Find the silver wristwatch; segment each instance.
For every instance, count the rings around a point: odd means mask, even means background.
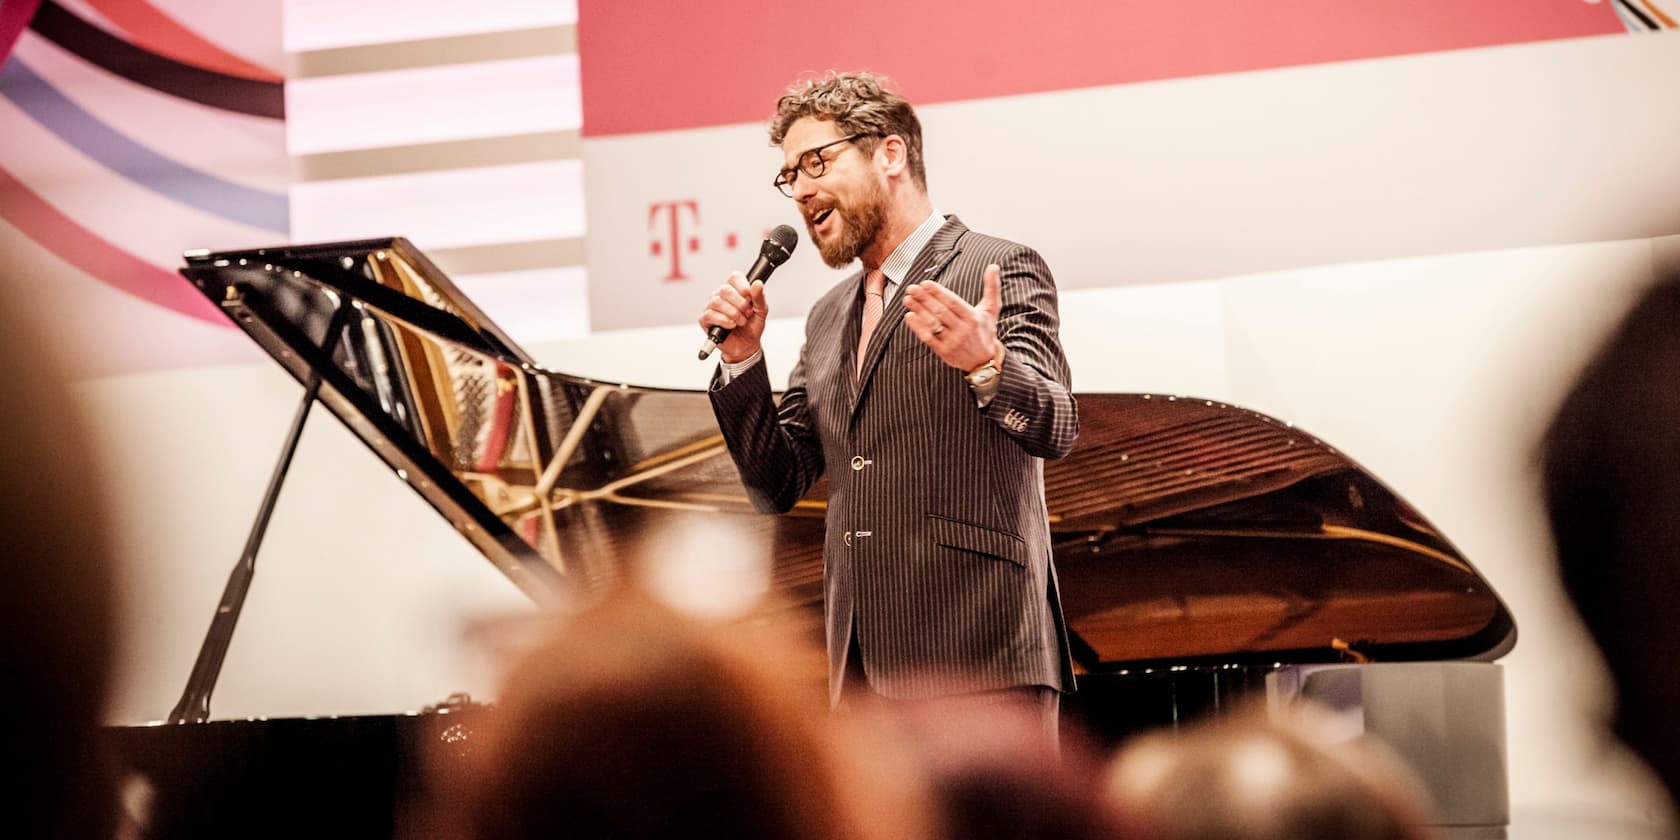
[[[1003,343],[1000,341],[992,358],[980,366],[967,372],[964,378],[972,389],[983,396],[988,396],[997,387],[1004,353]]]

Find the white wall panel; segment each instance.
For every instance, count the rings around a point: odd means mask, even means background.
[[[585,338],[589,333],[586,270],[580,266],[463,275],[451,278],[467,297],[473,301],[516,342],[527,348],[536,343]],[[567,360],[561,359],[559,371],[567,371]]]
[[[212,701],[213,718],[387,713],[421,708],[462,690],[482,698],[492,687],[465,632],[478,619],[530,608],[530,601],[325,409],[317,407],[309,419],[257,559],[257,570]],[[109,422],[98,427],[102,463],[109,464],[118,539],[131,563],[124,571],[125,649],[144,653],[141,659],[126,657],[110,715],[128,723],[164,719],[184,687],[229,572],[237,562],[302,388],[268,360],[259,364],[192,369],[90,382],[80,389],[84,406]],[[184,464],[215,467],[183,483]]]
[[[550,131],[576,130],[581,123],[577,55],[567,54],[290,80],[286,85],[288,150],[297,155]]]
[[[535,163],[294,184],[290,198],[292,240],[306,242],[405,235],[423,250],[582,236],[585,232],[582,165],[576,159]]]
[[[284,0],[283,45],[287,53],[548,26],[576,24],[577,12],[575,0],[481,0],[469,3],[453,0]]]

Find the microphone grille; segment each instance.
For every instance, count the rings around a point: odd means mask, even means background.
[[[791,226],[784,224],[778,226],[771,230],[766,239],[764,254],[772,263],[778,265],[788,259],[798,242],[798,236],[796,230]]]

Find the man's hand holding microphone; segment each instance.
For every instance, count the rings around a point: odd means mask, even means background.
[[[699,360],[706,360],[715,348],[721,351],[723,362],[730,363],[743,361],[759,351],[768,312],[763,286],[775,268],[787,260],[798,241],[797,233],[790,225],[780,225],[770,232],[762,244],[759,256],[746,274],[734,272],[710,298],[697,321],[709,335],[699,351]]]

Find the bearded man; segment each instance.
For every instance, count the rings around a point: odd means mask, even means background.
[[[767,374],[760,342],[769,312],[764,285],[733,273],[710,298],[698,319],[702,329],[728,328],[709,395],[728,447],[757,510],[784,513],[823,475],[828,475],[824,593],[831,704],[842,707],[850,697],[917,702],[937,698],[1024,706],[1040,716],[1048,736],[1056,738],[1060,694],[1075,688],[1071,657],[1057,588],[1043,484],[1043,460],[1066,456],[1078,434],[1078,416],[1058,331],[1057,291],[1045,261],[1031,248],[976,232],[936,210],[927,193],[920,122],[907,101],[870,73],[833,74],[789,87],[770,124],[770,142],[784,157],[774,185],[792,199],[825,263],[839,269],[857,260],[862,266],[816,302],[806,319],[804,344],[778,406]]]

